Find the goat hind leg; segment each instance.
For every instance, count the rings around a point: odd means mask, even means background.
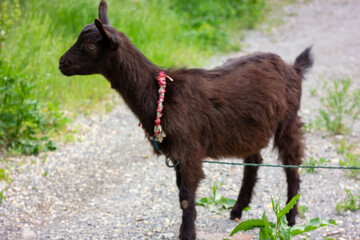
[[[250,204],[254,186],[255,186],[257,178],[257,172],[259,167],[247,166],[245,166],[244,170],[244,174],[242,182],[242,185],[236,203],[233,208],[230,214],[230,219],[234,220],[234,219],[238,218],[240,219],[242,215],[242,210]],[[247,157],[246,156],[245,161],[247,163],[262,163],[262,158],[259,152],[255,154]]]
[[[290,125],[279,130],[275,136],[275,144],[279,151],[279,155],[284,165],[300,165],[304,154],[303,133],[301,129],[302,123],[299,117],[297,117],[296,122]],[[295,196],[297,195],[300,188],[300,179],[299,174],[297,168],[284,168],[285,172],[288,186],[288,196],[287,203]],[[298,212],[297,209],[297,203],[286,215],[289,227],[295,225],[296,221],[295,219]]]
[[[300,186],[300,180],[298,170],[297,168],[286,168],[285,170],[288,186],[288,196],[287,203],[289,203],[294,196],[296,196],[299,190]],[[298,214],[297,205],[296,203],[293,208],[286,214],[287,222],[288,220],[288,225],[291,226],[295,225],[296,221],[296,215]]]

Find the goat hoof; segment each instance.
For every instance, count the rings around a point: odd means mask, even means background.
[[[180,231],[179,238],[181,240],[196,240],[196,231],[194,225],[192,228],[184,229],[183,224],[183,222],[180,227]]]
[[[288,226],[290,226],[290,227],[295,225],[296,223],[296,214],[294,217],[294,214],[289,214],[289,212],[286,216],[286,218],[288,222]]]
[[[290,226],[290,227],[295,225],[296,223],[296,221],[294,220],[288,220],[288,226]]]
[[[180,240],[196,240],[196,234],[192,234],[189,236],[185,236],[185,234],[183,235],[184,234],[180,234],[179,237]]]
[[[241,219],[242,213],[242,212],[239,213],[235,211],[231,211],[230,216],[230,220],[240,221],[239,220]]]

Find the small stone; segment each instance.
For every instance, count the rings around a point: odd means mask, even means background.
[[[37,236],[35,232],[31,230],[27,229],[24,229],[22,233],[22,239],[25,240],[30,240],[37,239]]]
[[[175,234],[173,233],[162,233],[161,236],[165,239],[170,239],[174,238]]]

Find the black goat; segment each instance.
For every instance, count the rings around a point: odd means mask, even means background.
[[[298,112],[300,105],[303,74],[313,65],[309,47],[298,56],[293,65],[288,65],[277,55],[269,53],[259,53],[230,60],[222,66],[210,70],[198,69],[170,69],[164,70],[150,62],[129,40],[126,36],[109,25],[106,2],[101,0],[99,7],[99,18],[84,28],[75,44],[61,57],[59,67],[62,73],[68,76],[77,75],[101,74],[107,78],[111,85],[123,98],[134,114],[138,117],[146,132],[150,135],[166,132],[166,137],[153,144],[155,153],[159,154],[155,148],[157,144],[162,154],[170,158],[176,166],[176,175],[179,191],[180,205],[183,211],[182,222],[180,229],[180,239],[196,239],[195,224],[196,213],[194,198],[200,180],[204,178],[202,163],[204,158],[233,157],[244,158],[246,163],[262,163],[260,150],[268,145],[270,139],[274,136],[274,145],[279,151],[279,156],[284,165],[301,165],[304,150],[302,124]],[[245,207],[249,205],[256,180],[258,167],[246,166],[244,172],[243,183],[236,203],[231,212],[231,219],[240,218]],[[162,120],[162,130],[154,130],[154,122],[157,114],[158,84],[156,79],[161,71],[160,79],[170,76],[174,81],[167,84]],[[297,168],[285,168],[288,186],[288,201],[298,193],[300,181]],[[294,224],[297,211],[296,205],[286,216],[290,226]]]

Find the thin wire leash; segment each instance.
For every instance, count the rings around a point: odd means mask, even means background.
[[[265,164],[247,163],[238,163],[228,162],[212,161],[206,160],[202,162],[214,164],[231,165],[254,166],[252,167],[261,167],[261,166],[265,167],[292,168],[313,168],[332,169],[341,169],[356,170],[360,170],[360,167],[350,167],[332,166],[307,166],[299,165],[301,166],[295,165],[281,165]]]

